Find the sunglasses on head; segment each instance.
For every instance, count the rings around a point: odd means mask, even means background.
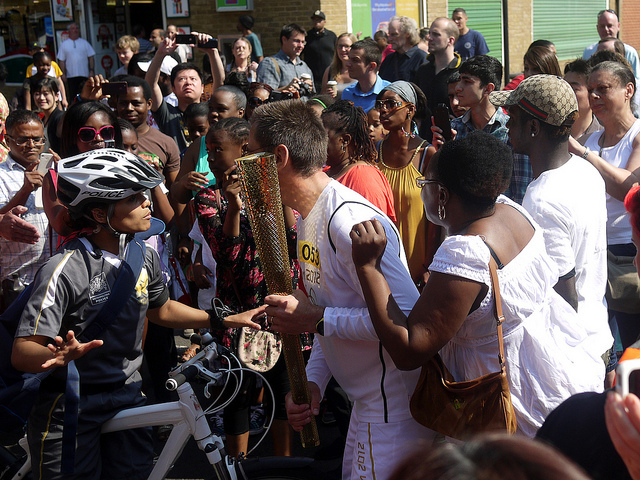
[[[106,125],[97,130],[95,128],[87,126],[81,127],[78,132],[78,136],[79,140],[85,143],[94,142],[99,135],[103,141],[113,141],[115,138],[115,130],[114,126]]]

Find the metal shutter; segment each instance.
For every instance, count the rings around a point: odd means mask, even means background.
[[[568,0],[560,2],[556,0],[533,0],[533,40],[543,39],[551,41],[555,44],[559,60],[571,60],[581,56],[585,48],[600,39],[596,27],[598,12],[607,8],[607,2],[603,0]]]
[[[449,3],[449,18],[451,18],[453,10],[460,7],[465,9],[468,17],[468,21],[467,26],[471,29],[479,31],[484,37],[490,50],[489,55],[493,56],[502,62],[503,58],[502,27],[502,0],[485,0],[481,1],[473,0],[464,0]]]

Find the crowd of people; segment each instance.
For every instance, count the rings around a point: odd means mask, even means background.
[[[38,45],[13,112],[1,105],[3,126],[0,172],[0,311],[4,311],[30,283],[35,285],[16,335],[11,363],[26,373],[57,369],[44,383],[26,428],[36,478],[60,478],[65,370],[72,360],[80,373],[81,399],[74,478],[146,478],[151,464],[151,433],[113,434],[98,447],[101,423],[120,410],[143,402],[141,389],[156,402],[171,399],[163,384],[178,359],[173,328],[210,331],[251,369],[261,371],[274,389],[274,454],[290,455],[293,435],[324,409],[336,412],[343,478],[496,478],[518,465],[523,478],[640,478],[640,403],[633,393],[623,398],[612,391],[616,366],[640,346],[640,284],[635,261],[640,234],[640,119],[636,91],[639,63],[636,50],[616,39],[620,26],[615,10],[600,11],[596,23],[601,40],[561,69],[554,43],[536,39],[524,55],[524,73],[504,80],[502,67],[461,7],[450,18],[438,17],[421,33],[414,19],[395,15],[373,39],[327,30],[324,11],[311,12],[312,29],[291,23],[281,28],[279,52],[266,56],[250,15],[240,16],[230,59],[210,44],[211,34],[194,32],[204,68],[186,60],[186,46],[176,43],[176,26],[121,37],[115,45],[122,66],[108,79],[93,73],[93,50],[73,23],[55,59]],[[456,381],[472,380],[497,370],[498,342],[489,262],[496,262],[504,316],[504,346],[507,376],[518,425],[516,437],[488,436],[463,444],[447,442],[412,418],[409,403],[424,364],[438,352]],[[261,151],[275,156],[290,256],[292,295],[269,295],[234,159]],[[76,338],[107,301],[132,235],[146,230],[159,219],[167,226],[149,235],[144,268],[123,313],[103,337],[82,342]],[[248,450],[250,434],[263,411],[261,384],[247,374],[236,398],[213,423],[225,432],[228,452],[235,457]],[[280,335],[298,334],[305,359],[311,402],[303,405],[292,403]],[[566,413],[589,408],[592,416],[577,419]],[[182,362],[195,356],[197,344],[180,353]],[[593,440],[576,449],[582,434]],[[418,444],[422,451],[400,462]],[[170,426],[154,432],[162,440]]]

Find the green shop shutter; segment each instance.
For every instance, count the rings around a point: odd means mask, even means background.
[[[466,11],[468,18],[467,26],[471,29],[479,31],[484,37],[490,50],[489,54],[502,62],[503,58],[502,27],[502,0],[486,0],[482,1],[474,0],[463,0],[449,3],[449,18],[451,18],[453,10],[460,7]]]
[[[607,2],[603,0],[568,0],[560,2],[556,0],[533,0],[533,40],[543,39],[551,41],[555,44],[559,60],[571,60],[581,56],[585,48],[599,40],[599,36],[596,27],[598,12],[607,8]]]

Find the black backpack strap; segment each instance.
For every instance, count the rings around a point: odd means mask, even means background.
[[[127,302],[122,300],[129,298],[134,288],[141,271],[144,265],[146,249],[144,241],[135,238],[128,243],[125,258],[118,269],[117,277],[108,300],[94,320],[90,323],[78,337],[83,342],[91,341],[99,337],[103,331],[111,325]]]
[[[144,265],[146,250],[144,241],[134,238],[127,246],[125,257],[120,266],[109,298],[96,317],[78,337],[79,341],[85,343],[99,337],[116,319],[131,295]],[[74,361],[67,363],[67,378],[65,392],[64,424],[62,441],[61,474],[72,474],[74,470],[75,458],[75,450],[79,407],[80,385],[79,373]]]

